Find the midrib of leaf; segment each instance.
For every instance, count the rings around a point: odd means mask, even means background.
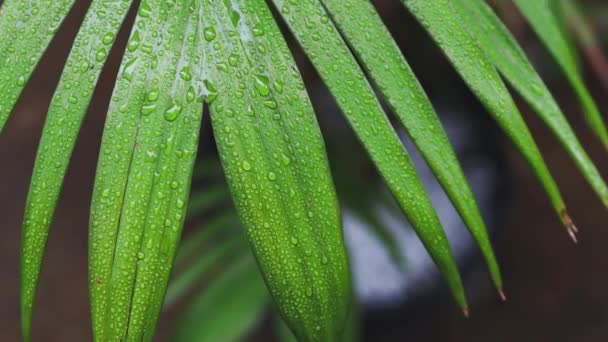
[[[562,69],[575,91],[584,110],[585,117],[592,131],[597,135],[604,146],[608,151],[608,131],[604,120],[601,115],[597,106],[588,90],[585,86],[577,66],[577,60],[563,29],[561,29],[557,19],[554,14],[548,0],[513,0],[514,2]]]
[[[175,2],[144,0],[140,6],[134,29],[121,68],[112,99],[104,133],[92,206],[90,248],[90,282],[94,335],[97,340],[151,340],[163,297],[184,218],[193,164],[196,153],[202,110],[202,59],[197,53],[200,43],[196,35],[189,36],[197,22],[194,5],[184,0]]]
[[[21,303],[23,336],[29,341],[32,308],[49,229],[67,168],[82,122],[99,76],[123,20],[131,4],[131,0],[114,1],[110,4],[103,0],[94,0],[91,5],[77,36],[51,104],[43,131],[36,159],[24,216],[21,264]],[[102,20],[97,16],[100,11],[106,11],[106,17]]]
[[[451,0],[400,0],[426,29],[441,48],[456,70],[481,102],[488,110],[505,133],[513,142],[532,168],[548,196],[554,209],[570,234],[573,238],[576,230],[567,213],[561,194],[544,161],[538,148],[509,93],[493,65],[471,36],[466,29]]]
[[[493,281],[498,288],[502,288],[502,281],[498,265],[491,246],[485,225],[474,197],[449,141],[431,103],[372,4],[367,0],[322,0],[335,23],[362,63],[382,94],[386,97],[391,108],[399,119],[453,203],[480,247],[489,267]]]
[[[208,46],[212,64],[208,85],[211,118],[217,145],[234,200],[267,285],[282,315],[302,340],[335,340],[340,334],[349,309],[351,292],[348,266],[344,248],[337,202],[330,176],[322,138],[300,76],[281,34],[264,1],[236,0],[223,2],[224,6],[203,6],[208,25],[205,29],[209,42]]]
[[[468,23],[467,27],[483,49],[492,62],[504,76],[535,110],[539,116],[550,128],[574,160],[580,170],[604,204],[608,206],[608,189],[597,169],[579,142],[576,136],[547,87],[534,69],[523,51],[509,32],[489,6],[482,0],[457,0],[453,3],[463,16],[463,20]]]
[[[75,0],[7,0],[0,6],[0,83],[2,87],[0,94],[0,133],[1,133],[20,95],[36,66],[61,23],[68,14]]]
[[[276,6],[287,24],[322,78],[384,179],[440,270],[445,276],[458,304],[466,311],[466,299],[457,267],[453,259],[447,239],[431,203],[406,152],[377,100],[371,87],[346,44],[331,21],[323,6],[318,0],[297,2],[274,0]]]

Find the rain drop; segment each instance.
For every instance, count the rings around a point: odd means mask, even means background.
[[[189,81],[192,79],[192,75],[191,74],[188,66],[187,66],[183,68],[182,69],[180,72],[180,76],[183,80],[188,81]]]
[[[245,171],[249,171],[253,168],[252,167],[249,162],[245,161],[243,161],[242,166],[242,167]]]
[[[101,62],[106,58],[107,54],[107,52],[105,48],[102,48],[97,52],[95,57],[96,61]]]
[[[254,75],[255,80],[255,84],[254,85],[256,89],[261,96],[268,96],[270,93],[269,80],[266,76],[260,75]]]
[[[127,46],[127,50],[130,52],[134,52],[139,46],[140,42],[140,36],[139,31],[135,31],[132,36]]]
[[[25,85],[25,75],[24,77],[23,75],[19,77],[16,83],[20,87]]]
[[[114,40],[114,35],[112,32],[108,32],[103,36],[102,43],[105,45],[110,45]]]
[[[216,32],[214,28],[212,27],[208,27],[204,29],[204,37],[206,41],[210,42],[214,40],[216,36]]]
[[[268,174],[268,178],[271,182],[272,181],[276,180],[277,177],[275,173],[273,172],[269,172]]]
[[[166,120],[171,122],[176,120],[183,108],[183,106],[179,103],[175,102],[170,108],[165,111],[164,116]]]

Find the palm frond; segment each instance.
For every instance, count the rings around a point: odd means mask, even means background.
[[[480,247],[497,288],[503,287],[500,273],[478,206],[434,108],[370,0],[272,0],[141,0],[121,65],[107,116],[95,182],[90,226],[89,273],[94,340],[152,340],[162,305],[181,297],[222,255],[244,251],[243,237],[225,225],[236,227],[233,211],[223,211],[207,227],[186,240],[176,259],[195,261],[177,276],[164,299],[185,217],[226,203],[231,195],[263,279],[284,321],[299,340],[356,340],[357,307],[353,302],[348,261],[345,252],[338,203],[328,164],[324,142],[303,82],[278,23],[283,20],[323,80],[366,151],[445,278],[459,305],[466,311],[465,293],[447,238],[409,156],[380,103],[382,95],[438,179]],[[484,0],[400,0],[429,33],[470,88],[529,163],[547,193],[553,207],[574,239],[576,231],[557,187],[501,76],[529,103],[562,144],[603,203],[608,206],[608,187],[572,130],[557,103],[513,37]],[[32,310],[49,229],[75,142],[100,74],[133,0],[93,0],[81,25],[51,103],[37,155],[24,218],[21,271],[22,332],[25,340],[30,340]],[[75,1],[9,0],[0,3],[0,133],[35,68]],[[267,295],[249,256],[217,276],[185,317],[177,337],[187,340],[212,336],[232,320],[244,324],[230,332],[235,339],[252,326],[253,317],[264,311]],[[596,105],[585,86],[565,30],[549,1],[513,0],[562,69],[577,94],[591,128],[608,149],[608,132]],[[208,106],[212,127],[228,186],[209,187],[188,201],[204,106]],[[392,242],[366,205],[380,197],[371,195],[367,201],[345,203],[363,217],[390,250]],[[227,306],[218,325],[199,317],[229,301],[243,310],[240,318],[231,317]],[[193,172],[196,180],[220,173],[219,165],[204,162]],[[236,293],[260,300],[249,306],[230,296]],[[217,235],[222,237],[220,246],[207,245]],[[270,6],[277,8],[277,18],[273,17]]]

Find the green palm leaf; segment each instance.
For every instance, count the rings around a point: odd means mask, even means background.
[[[562,69],[575,91],[584,110],[586,120],[591,128],[599,138],[603,144],[605,149],[608,149],[608,131],[605,123],[594,101],[584,83],[578,69],[577,59],[559,22],[552,10],[552,2],[548,0],[539,0],[535,1],[521,0],[513,0],[547,48]]]
[[[463,16],[472,35],[477,38],[480,45],[495,66],[536,111],[561,142],[604,204],[608,206],[608,189],[597,169],[579,142],[552,95],[542,80],[538,75],[515,40],[489,6],[482,0],[458,0],[453,2]]]
[[[206,187],[204,191],[193,194],[189,201],[188,214],[200,213],[217,205],[222,203],[226,203],[230,201],[230,194],[228,189],[223,185],[220,186]]]
[[[493,252],[484,223],[472,193],[449,141],[424,91],[371,3],[367,0],[322,0],[328,11],[380,90],[416,145],[449,196],[479,245],[489,266],[492,278],[501,293],[502,281],[498,265]]]
[[[91,5],[78,34],[51,104],[41,139],[31,182],[24,218],[23,231],[21,273],[21,307],[24,339],[29,340],[32,307],[49,229],[71,155],[84,117],[100,73],[119,28],[131,4],[131,0],[115,1],[108,6],[107,1],[95,0]],[[100,11],[104,11],[106,20],[100,21],[98,17]]]
[[[411,11],[427,30],[446,55],[467,84],[489,111],[506,134],[514,143],[533,169],[548,195],[552,205],[571,237],[575,239],[576,228],[573,224],[566,210],[564,202],[557,186],[545,164],[537,146],[503,82],[490,61],[486,55],[467,31],[452,1],[446,0],[402,0],[403,4]]]
[[[274,330],[280,342],[297,342],[297,341],[293,334],[290,330],[288,326],[280,319],[275,319],[274,324]]]
[[[0,13],[0,82],[3,88],[0,94],[0,131],[1,133],[21,93],[40,59],[60,25],[69,12],[75,0],[8,0],[1,4]]]
[[[580,1],[572,0],[558,0],[558,11],[559,13],[560,25],[566,31],[563,36],[568,37],[568,27],[573,33],[573,39],[582,49],[586,58],[596,77],[602,83],[604,90],[608,90],[608,58],[602,50],[602,43],[597,31],[588,18],[581,5]]]
[[[319,129],[300,76],[277,26],[264,1],[223,1],[222,6],[203,6],[203,16],[208,24],[204,31],[209,42],[205,53],[211,64],[207,85],[212,123],[221,159],[235,203],[254,250],[256,258],[269,289],[283,317],[301,340],[333,340],[340,335],[350,304],[350,282],[335,194]]]
[[[144,0],[141,4],[110,106],[101,149],[91,211],[90,250],[90,281],[94,337],[98,340],[150,340],[153,335],[184,219],[193,164],[197,148],[202,110],[202,68],[204,61],[198,56],[202,40],[200,16],[189,1],[166,1]]]
[[[98,165],[91,214],[89,250],[89,277],[94,340],[152,340],[175,258],[189,266],[178,273],[167,295],[168,303],[180,297],[220,259],[244,248],[241,237],[226,224],[236,228],[235,215],[224,207],[231,194],[262,276],[282,318],[299,340],[357,340],[357,309],[352,299],[349,268],[341,230],[340,214],[322,137],[303,82],[283,36],[265,0],[141,0],[109,107]],[[459,305],[466,311],[465,292],[446,237],[421,181],[365,74],[373,81],[430,166],[482,250],[495,285],[502,287],[500,273],[479,210],[450,144],[428,98],[369,0],[271,1],[322,78],[390,190],[444,276]],[[608,206],[608,187],[575,136],[551,94],[500,20],[482,0],[402,0],[442,49],[461,76],[528,161],[573,239],[576,230],[565,208],[562,197],[500,75],[513,85],[557,136],[602,201]],[[29,340],[33,303],[49,229],[74,145],[98,78],[132,0],[93,0],[79,31],[51,104],[36,160],[24,218],[21,269],[22,328],[25,341]],[[0,0],[0,133],[42,54],[76,1],[71,0]],[[267,295],[249,257],[220,272],[184,317],[177,336],[183,339],[243,337],[266,307]],[[566,74],[581,101],[589,124],[608,149],[608,131],[581,77],[566,34],[551,11],[549,0],[514,0]],[[209,108],[214,135],[229,188],[212,185],[188,201],[205,102]],[[186,216],[220,209],[217,219],[187,239],[176,258],[176,250]],[[395,255],[396,245],[383,231],[375,214],[364,207],[381,196],[371,196],[365,201],[345,203],[367,222]],[[221,168],[211,160],[195,171],[196,180],[219,175]],[[256,299],[250,306],[235,296]],[[209,320],[212,310],[217,312],[217,321]]]
[[[408,156],[359,66],[320,2],[316,1],[302,2],[297,4],[289,1],[275,0],[275,4],[280,10],[282,16],[309,57],[346,117],[403,210],[416,229],[419,236],[441,271],[446,277],[450,287],[459,305],[466,311],[467,304],[459,273],[443,230],[426,192]]]

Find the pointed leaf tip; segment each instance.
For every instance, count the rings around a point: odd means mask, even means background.
[[[573,241],[574,243],[578,243],[577,235],[576,235],[579,231],[578,229],[573,222],[569,214],[566,210],[562,210],[562,220],[570,237]]]
[[[507,298],[504,291],[502,287],[497,287],[497,291],[501,301],[504,302],[506,302]]]

